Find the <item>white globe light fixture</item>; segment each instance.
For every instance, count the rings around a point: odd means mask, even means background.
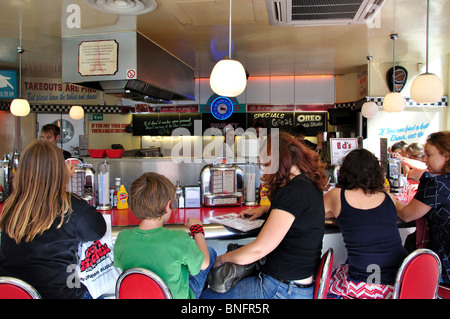
[[[440,100],[444,94],[444,90],[442,82],[439,77],[434,74],[430,73],[425,73],[416,77],[413,82],[411,88],[411,97],[415,102],[420,103],[434,103]]]
[[[229,48],[228,57],[221,60],[214,66],[210,76],[210,86],[214,93],[220,96],[233,97],[240,95],[245,90],[247,81],[247,76],[244,68],[239,61],[231,59],[231,26],[232,0],[230,0],[229,21]]]
[[[439,77],[432,73],[428,73],[429,38],[429,0],[427,0],[427,6],[426,29],[426,72],[416,77],[413,82],[410,91],[411,98],[418,103],[434,103],[442,99],[444,92],[443,84]]]
[[[368,101],[366,101],[363,105],[361,109],[361,115],[367,118],[371,118],[375,117],[378,113],[378,106],[375,102],[371,102],[369,101],[370,97],[370,61],[372,60],[372,56],[367,56],[368,64]]]
[[[387,112],[400,112],[404,110],[405,108],[406,102],[404,97],[398,92],[390,92],[384,97],[383,104],[383,109]]]
[[[75,106],[72,106],[69,112],[70,119],[71,118],[75,120],[79,120],[84,118],[84,111],[82,107],[74,105]]]
[[[364,117],[368,118],[372,118],[375,117],[378,113],[378,105],[374,102],[369,102],[369,101],[364,103],[361,109],[361,113]]]
[[[221,96],[230,97],[234,97],[239,95],[245,90],[247,81],[245,69],[239,61],[231,59],[223,59],[218,62],[214,67],[211,73],[210,78],[210,85],[212,90],[217,94]]]
[[[21,30],[20,33],[20,40],[18,49],[17,47],[17,52],[19,55],[19,98],[14,99],[11,103],[10,108],[10,112],[15,116],[22,117],[27,116],[30,112],[30,106],[29,102],[21,97],[22,93],[22,55],[24,51],[21,46],[22,39],[21,34]]]
[[[395,81],[395,41],[398,37],[398,35],[396,34],[391,34],[390,37],[393,41],[393,77],[393,92],[388,93],[384,98],[383,103],[383,109],[387,112],[400,112],[404,110],[406,105],[406,102],[404,97],[398,92],[396,92]]]
[[[13,100],[10,106],[10,111],[13,115],[22,117],[27,116],[30,112],[30,107],[29,102],[25,99],[18,98]]]

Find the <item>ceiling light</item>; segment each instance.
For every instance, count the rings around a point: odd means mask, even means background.
[[[367,100],[363,105],[361,109],[361,113],[364,117],[368,118],[372,118],[376,116],[378,112],[378,106],[375,102],[371,102],[369,101],[370,97],[370,61],[372,60],[372,56],[367,56],[368,64],[368,96]]]
[[[30,112],[30,107],[29,103],[26,99],[22,99],[18,98],[13,100],[10,106],[10,111],[13,115],[18,116],[22,116],[20,117],[27,116]]]
[[[85,0],[86,3],[93,8],[107,13],[129,15],[139,15],[151,12],[155,10],[157,6],[156,0]]]
[[[429,0],[427,0],[426,32],[426,73],[420,75],[415,78],[412,84],[410,91],[411,98],[418,103],[434,103],[442,99],[444,92],[443,84],[439,77],[434,74],[428,72],[428,65],[429,37]]]
[[[30,112],[30,107],[29,102],[25,99],[21,98],[22,92],[21,93],[22,89],[21,90],[22,84],[22,55],[24,51],[21,46],[20,44],[17,50],[18,55],[19,53],[19,98],[14,99],[11,103],[10,107],[10,111],[13,115],[23,117],[23,116],[27,116]],[[20,29],[20,41],[19,43],[21,44],[22,34]]]
[[[398,37],[398,35],[396,34],[391,34],[390,37],[393,41],[393,71],[392,75],[393,77],[393,92],[388,93],[384,98],[383,103],[383,109],[388,112],[400,112],[404,110],[406,103],[406,102],[403,96],[398,92],[396,92],[395,79],[395,41]]]
[[[84,118],[84,111],[82,107],[74,105],[75,106],[72,106],[69,112],[70,119],[71,118],[75,120],[79,120]]]
[[[218,62],[213,69],[210,76],[210,86],[214,93],[220,96],[233,97],[240,95],[245,90],[247,81],[247,76],[244,68],[239,61],[231,59],[231,41],[232,9],[232,0],[230,0],[229,19],[229,49],[228,56]]]

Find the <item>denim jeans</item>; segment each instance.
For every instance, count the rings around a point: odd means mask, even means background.
[[[280,281],[264,273],[261,273],[257,276],[249,277],[242,280],[234,287],[227,292],[222,294],[220,293],[216,293],[209,289],[205,290],[201,296],[201,299],[312,299],[314,286],[306,288],[302,288],[295,286],[292,282],[288,284]]]
[[[199,298],[203,291],[204,290],[208,275],[211,269],[215,262],[217,255],[216,251],[212,248],[208,246],[209,258],[210,260],[208,268],[204,270],[202,270],[196,275],[195,276],[189,275],[189,286],[190,288],[194,293],[197,299]]]

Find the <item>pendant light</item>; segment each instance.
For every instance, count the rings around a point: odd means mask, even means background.
[[[21,85],[22,87],[22,55],[24,51],[21,46],[21,45],[17,48],[17,52],[19,55],[19,80],[18,78],[19,84],[19,98],[14,99],[11,103],[10,108],[10,112],[15,116],[22,117],[27,116],[30,112],[30,107],[29,102],[25,99],[22,98]],[[20,31],[20,45],[21,43],[21,38],[22,40],[21,32],[21,28]]]
[[[426,29],[426,72],[416,77],[413,82],[410,91],[411,98],[418,103],[434,103],[440,100],[444,94],[444,90],[442,82],[439,77],[432,73],[428,73],[429,56],[428,58],[429,52],[429,0],[427,0],[427,6]]]
[[[398,34],[391,34],[390,37],[393,41],[393,74],[392,72],[393,80],[393,91],[389,93],[384,97],[383,104],[383,109],[387,112],[399,112],[403,111],[406,105],[406,102],[404,98],[400,93],[396,91],[395,80],[395,41],[398,37]]]
[[[213,69],[210,76],[210,86],[214,93],[220,96],[231,97],[235,97],[241,94],[246,89],[247,78],[245,70],[241,63],[239,61],[231,59],[231,37],[232,15],[232,0],[230,0],[229,19],[229,49],[228,56],[218,62]]]
[[[84,111],[82,107],[83,106],[79,106],[76,105],[72,106],[69,112],[70,119],[71,118],[75,120],[79,120],[84,118]]]
[[[369,101],[370,99],[370,61],[372,60],[372,56],[367,56],[368,64],[368,96],[367,100],[363,105],[361,109],[361,115],[367,118],[372,118],[376,116],[378,112],[378,105],[374,102]]]

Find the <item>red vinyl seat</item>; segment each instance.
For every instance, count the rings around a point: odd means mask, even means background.
[[[316,273],[315,283],[314,290],[314,294],[313,299],[326,299],[329,289],[330,282],[332,270],[333,260],[334,256],[332,248],[329,248],[323,255],[320,262],[318,269]]]
[[[448,285],[440,284],[438,290],[438,297],[441,299],[450,299],[450,286]]]
[[[143,268],[132,268],[123,272],[119,277],[116,283],[115,295],[117,299],[173,299],[170,290],[161,278],[151,271]]]
[[[22,280],[12,277],[5,276],[0,278],[0,299],[41,299],[40,295],[34,287]]]
[[[434,299],[437,297],[437,293],[441,272],[441,263],[439,257],[432,251],[428,249],[417,249],[407,256],[401,265],[397,273],[394,289],[394,299]]]

